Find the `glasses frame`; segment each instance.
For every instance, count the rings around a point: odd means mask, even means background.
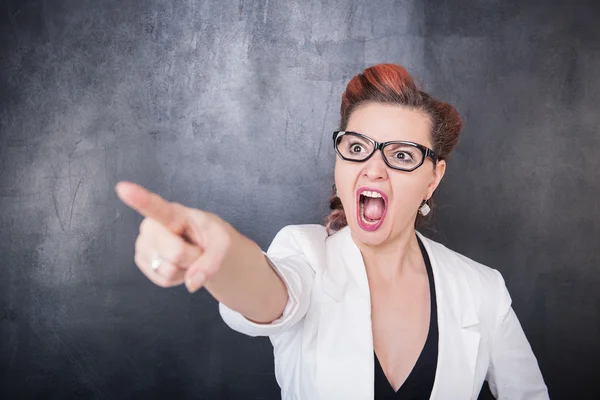
[[[333,136],[333,143],[335,151],[343,160],[355,162],[365,162],[375,154],[377,150],[381,151],[383,160],[387,166],[393,169],[407,172],[411,172],[423,165],[427,157],[430,158],[435,166],[438,160],[436,153],[432,150],[420,144],[408,141],[398,141],[378,142],[361,133],[350,131],[334,131]],[[422,152],[423,157],[420,163],[411,169],[406,169],[392,166],[387,159],[383,150],[388,144],[402,144],[409,145],[418,149]],[[344,157],[338,149],[337,144],[338,138],[344,134],[349,134],[356,135],[372,143],[373,147],[372,153],[362,160],[357,160]]]

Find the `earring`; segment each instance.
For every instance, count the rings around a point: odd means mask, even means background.
[[[337,188],[335,182],[332,186],[332,190],[337,196]]]
[[[424,200],[420,208],[419,209],[419,213],[423,216],[424,216],[428,215],[431,210],[431,209],[427,203],[427,200]]]

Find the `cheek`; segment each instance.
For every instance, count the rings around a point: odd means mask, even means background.
[[[341,201],[345,209],[352,206],[354,202],[354,192],[357,173],[351,166],[336,162],[334,173],[334,177],[337,190],[337,194]]]
[[[335,183],[337,187],[338,193],[341,194],[348,190],[346,189],[352,185],[353,174],[350,168],[346,165],[336,162],[334,170],[334,175]]]
[[[413,176],[408,176],[394,182],[393,190],[395,207],[397,209],[411,210],[414,208],[419,206],[426,194],[427,186],[427,182],[423,177]]]

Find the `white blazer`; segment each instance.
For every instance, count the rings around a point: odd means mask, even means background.
[[[266,253],[288,288],[289,300],[281,317],[270,324],[253,323],[221,303],[219,309],[224,322],[234,330],[252,336],[269,336],[274,348],[275,374],[284,400],[321,400],[348,399],[365,400],[374,398],[374,363],[369,284],[361,252],[353,240],[348,226],[328,237],[324,226],[313,224],[286,226],[277,233]],[[439,350],[435,381],[430,399],[451,400],[476,399],[486,379],[495,398],[512,400],[529,399],[549,399],[548,393],[536,359],[511,306],[511,299],[499,272],[455,252],[417,232],[430,258],[436,288],[439,334]]]

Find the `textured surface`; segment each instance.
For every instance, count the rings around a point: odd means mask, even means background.
[[[119,202],[112,187],[121,178],[137,182],[173,201],[215,212],[266,248],[275,233],[287,223],[319,223],[326,214],[334,160],[329,134],[338,126],[340,96],[348,79],[372,63],[391,62],[403,64],[432,93],[455,104],[466,120],[465,129],[437,197],[435,238],[462,253],[502,271],[554,399],[600,398],[596,361],[600,354],[600,248],[599,156],[600,32],[596,19],[600,9],[594,2],[526,1],[381,1],[375,3],[360,1],[191,1],[7,0],[0,6],[0,398],[133,398],[278,399],[269,340],[246,338],[229,330],[221,321],[214,300],[204,292],[190,297],[184,289],[158,289],[140,274],[133,262],[134,243],[141,217]]]

